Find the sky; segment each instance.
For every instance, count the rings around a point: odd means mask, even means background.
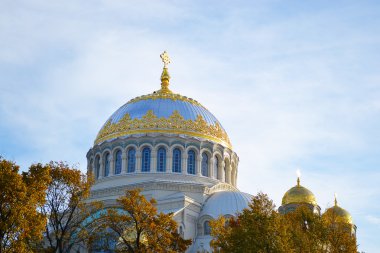
[[[301,171],[301,184],[313,191],[322,210],[333,205],[334,193],[338,193],[338,203],[350,212],[357,226],[359,249],[366,252],[379,252],[380,214],[380,1],[278,1],[274,0],[236,1],[77,1],[1,0],[0,6],[0,156],[18,163],[24,171],[33,163],[55,160],[73,164],[86,171],[86,155],[102,125],[113,112],[132,98],[159,89],[162,64],[159,56],[165,49],[171,57],[169,69],[172,78],[170,87],[173,91],[198,100],[217,117],[229,134],[234,150],[239,156],[238,188],[253,195],[262,190],[279,206],[284,193],[296,183],[296,169]]]

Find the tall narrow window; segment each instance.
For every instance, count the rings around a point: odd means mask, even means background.
[[[95,162],[96,178],[98,179],[100,175],[100,157],[98,156],[96,156]]]
[[[208,176],[208,155],[205,153],[203,153],[202,156],[202,162],[201,166],[203,168],[201,168],[202,170],[201,171],[203,176]]]
[[[204,224],[204,235],[210,235],[211,233],[211,228],[209,222],[210,221],[205,221]]]
[[[187,173],[190,174],[195,174],[195,152],[193,150],[189,150],[191,151],[188,151],[187,168]]]
[[[130,148],[128,151],[128,161],[127,172],[130,173],[135,172],[136,160],[136,150],[134,148]]]
[[[104,156],[104,175],[106,178],[109,174],[110,164],[110,157],[109,153],[106,153]]]
[[[165,172],[166,168],[166,149],[162,147],[158,149],[157,154],[157,171],[160,172]]]
[[[219,179],[220,177],[218,173],[219,164],[219,160],[217,156],[215,156],[214,163],[214,178]]]
[[[115,163],[115,174],[119,174],[121,173],[122,165],[122,152],[123,151],[119,150],[116,152]]]
[[[173,157],[172,170],[173,172],[177,172],[180,173],[181,171],[181,152],[179,148],[175,148],[173,151]]]
[[[145,147],[142,152],[142,167],[141,171],[144,172],[149,172],[150,170],[150,156],[151,152],[150,148],[146,147]]]

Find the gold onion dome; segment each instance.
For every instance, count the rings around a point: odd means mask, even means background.
[[[316,199],[314,195],[311,191],[304,187],[300,185],[300,181],[299,176],[297,180],[297,185],[288,190],[284,195],[282,199],[282,205],[293,204],[306,204],[317,205]]]
[[[170,62],[168,55],[165,51],[161,56],[164,66],[161,76],[161,89],[150,94],[137,97],[131,100],[118,109],[106,122],[99,131],[94,144],[99,144],[109,140],[134,134],[143,134],[156,133],[184,135],[193,137],[206,139],[220,144],[229,148],[232,148],[228,135],[215,116],[197,101],[182,95],[173,93],[169,88],[170,77],[167,66]]]
[[[336,196],[334,201],[335,202],[333,207],[328,208],[326,211],[326,213],[332,212],[337,216],[341,219],[340,220],[344,222],[345,223],[353,225],[353,221],[352,217],[349,212],[339,206],[338,205]]]

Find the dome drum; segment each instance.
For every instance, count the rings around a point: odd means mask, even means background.
[[[236,154],[231,150],[218,144],[213,143],[208,141],[204,142],[194,139],[190,142],[188,138],[184,138],[172,136],[165,136],[157,133],[155,136],[145,136],[130,137],[126,140],[116,139],[94,146],[87,154],[88,164],[88,169],[95,176],[96,184],[105,178],[108,178],[121,175],[129,175],[139,173],[162,173],[168,175],[187,175],[215,179],[215,184],[219,182],[224,182],[236,186],[238,158]]]

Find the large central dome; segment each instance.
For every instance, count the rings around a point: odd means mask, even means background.
[[[185,135],[193,137],[207,139],[227,147],[231,149],[231,144],[226,132],[214,115],[198,102],[190,98],[174,93],[168,88],[170,77],[166,67],[165,67],[161,76],[161,89],[150,94],[141,96],[133,99],[126,103],[115,112],[111,116],[102,127],[97,136],[95,143],[96,145],[105,141],[133,134],[162,133]]]

